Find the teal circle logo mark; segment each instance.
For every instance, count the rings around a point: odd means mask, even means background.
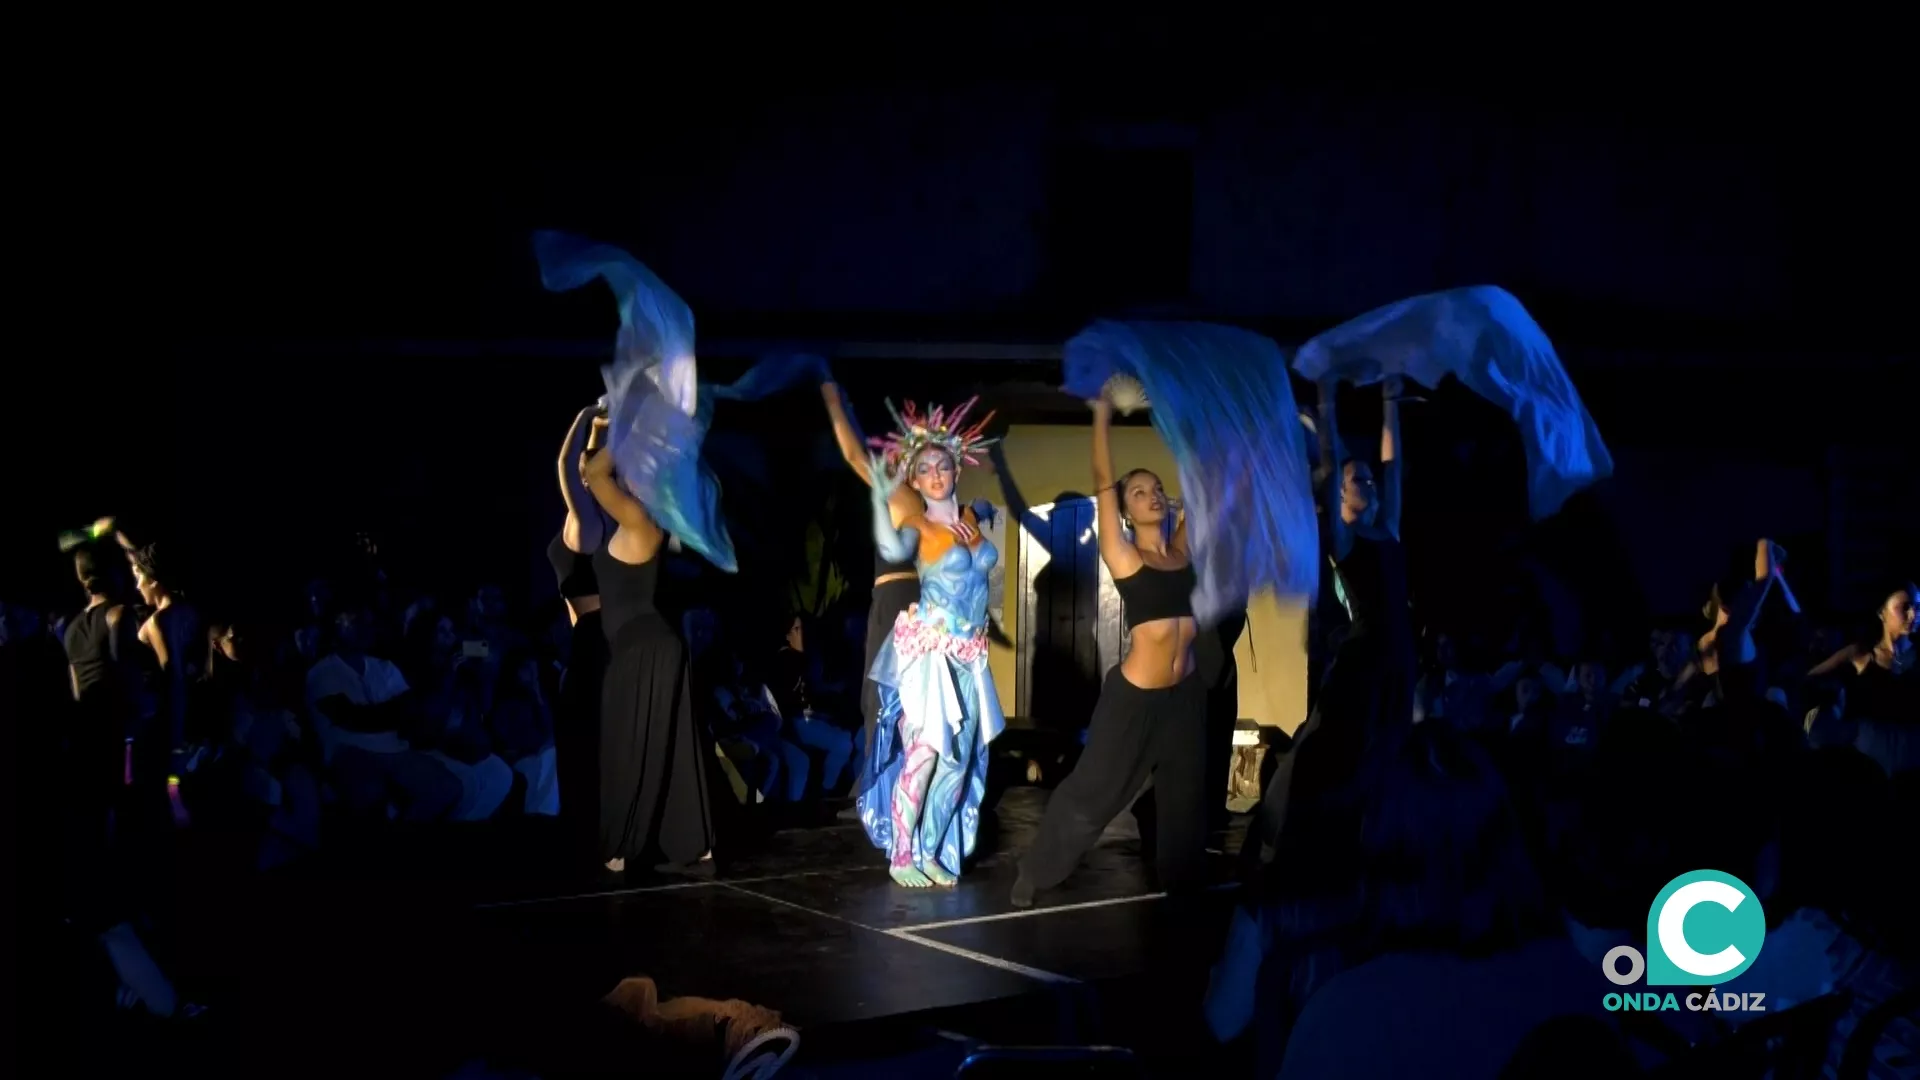
[[[1652,903],[1647,920],[1648,952],[1646,974],[1647,985],[1718,985],[1740,975],[1758,958],[1766,936],[1765,916],[1757,895],[1748,885],[1732,875],[1712,870],[1699,870],[1680,875],[1663,888]]]

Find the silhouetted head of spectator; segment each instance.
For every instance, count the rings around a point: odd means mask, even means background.
[[[784,643],[787,648],[797,652],[805,652],[807,635],[805,617],[801,614],[795,613],[789,623],[784,634]]]
[[[372,648],[378,634],[372,612],[362,604],[345,607],[334,619],[334,634],[335,650],[343,654],[358,655],[364,654]]]
[[[499,625],[507,619],[507,605],[503,589],[496,585],[486,584],[479,587],[474,593],[470,603],[472,614],[477,621],[485,625]]]
[[[116,547],[96,544],[80,547],[74,551],[74,565],[77,578],[90,599],[117,601],[123,599],[128,589],[129,582],[126,555]]]
[[[537,655],[529,648],[516,648],[509,653],[499,671],[495,692],[497,698],[531,699],[540,695],[540,665]]]
[[[1547,703],[1545,680],[1537,669],[1527,667],[1517,678],[1513,686],[1516,708],[1522,712],[1537,708]]]
[[[1575,666],[1574,676],[1576,688],[1584,698],[1592,699],[1602,696],[1608,689],[1608,671],[1604,661],[1594,656],[1587,656],[1578,661]]]
[[[1549,924],[1544,888],[1528,853],[1522,829],[1502,778],[1491,758],[1467,737],[1445,724],[1416,725],[1398,752],[1370,782],[1362,832],[1361,890],[1364,934],[1377,950],[1439,949],[1455,953],[1482,954],[1510,947],[1539,933]]]
[[[1691,658],[1693,647],[1693,635],[1689,634],[1684,627],[1669,624],[1659,626],[1650,632],[1649,639],[1650,659],[1654,670],[1661,678],[1670,682],[1677,678]]]

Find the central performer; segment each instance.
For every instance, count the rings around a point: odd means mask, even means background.
[[[896,433],[874,441],[879,451],[869,461],[876,547],[886,562],[913,562],[920,579],[920,599],[897,617],[869,672],[881,699],[873,749],[874,781],[859,796],[860,818],[874,844],[888,853],[891,877],[904,887],[953,886],[975,846],[986,787],[989,746],[1006,724],[988,664],[989,577],[1000,556],[979,526],[993,511],[984,501],[962,508],[956,500],[960,466],[979,464],[976,453],[994,440],[980,438],[991,415],[969,427],[961,427],[975,400],[969,400],[949,414],[939,408],[922,417],[910,402],[903,413],[895,412]],[[925,511],[894,524],[888,500],[904,481],[924,499]]]

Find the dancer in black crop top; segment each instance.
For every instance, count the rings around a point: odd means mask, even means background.
[[[1397,738],[1412,726],[1415,651],[1405,555],[1399,539],[1403,458],[1398,411],[1404,383],[1397,377],[1384,380],[1380,484],[1367,462],[1348,455],[1339,435],[1334,382],[1320,387],[1316,432],[1319,437],[1324,521],[1323,544],[1338,596],[1352,623],[1324,676],[1306,722],[1294,733],[1292,746],[1277,762],[1242,854],[1250,864],[1270,864],[1288,821],[1298,807],[1336,802],[1350,786],[1369,744]],[[1355,822],[1328,818],[1320,839],[1336,850],[1346,843],[1339,830]],[[1296,763],[1307,754],[1307,779],[1296,781]]]
[[[1151,776],[1154,792],[1150,847],[1163,890],[1182,890],[1203,883],[1208,791],[1204,687],[1195,674],[1195,642],[1199,631],[1190,601],[1196,582],[1188,550],[1185,520],[1177,522],[1160,479],[1148,470],[1134,470],[1115,484],[1110,450],[1111,402],[1104,393],[1093,406],[1093,466],[1100,555],[1123,601],[1123,622],[1131,634],[1127,655],[1107,676],[1089,726],[1086,748],[1075,767],[1052,795],[1033,845],[1022,859],[1012,898],[1017,907],[1031,906],[1036,891],[1058,886]]]
[[[600,588],[593,564],[593,553],[603,547],[614,529],[586,487],[580,465],[581,456],[589,449],[595,419],[603,414],[597,404],[581,411],[571,424],[557,462],[558,484],[567,510],[562,527],[547,547],[547,556],[568,611],[572,628],[565,667],[560,680],[555,728],[555,765],[560,794],[560,818],[565,836],[583,866],[597,849],[600,794],[598,769],[602,688],[607,662],[607,642],[602,625]]]
[[[865,726],[864,751],[854,792],[856,796],[870,785],[875,775],[871,753],[877,745],[875,729],[881,706],[878,684],[868,677],[881,648],[893,630],[899,616],[920,599],[920,580],[914,563],[893,563],[876,554],[875,575],[865,638],[864,664],[861,670],[861,705]],[[829,380],[820,386],[835,438],[846,462],[865,485],[872,486],[867,445],[837,384]],[[926,511],[924,499],[909,485],[902,483],[887,500],[893,527]],[[840,813],[842,820],[857,820],[857,807]]]

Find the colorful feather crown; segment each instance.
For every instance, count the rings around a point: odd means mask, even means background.
[[[890,399],[886,403],[897,430],[885,436],[869,438],[869,445],[885,453],[890,461],[899,466],[909,462],[924,449],[936,447],[948,453],[956,464],[981,465],[977,454],[998,439],[980,437],[993,416],[993,411],[970,426],[962,428],[962,423],[977,401],[977,396],[957,406],[950,413],[938,406],[923,416],[913,402],[907,402],[903,411],[896,409]]]

